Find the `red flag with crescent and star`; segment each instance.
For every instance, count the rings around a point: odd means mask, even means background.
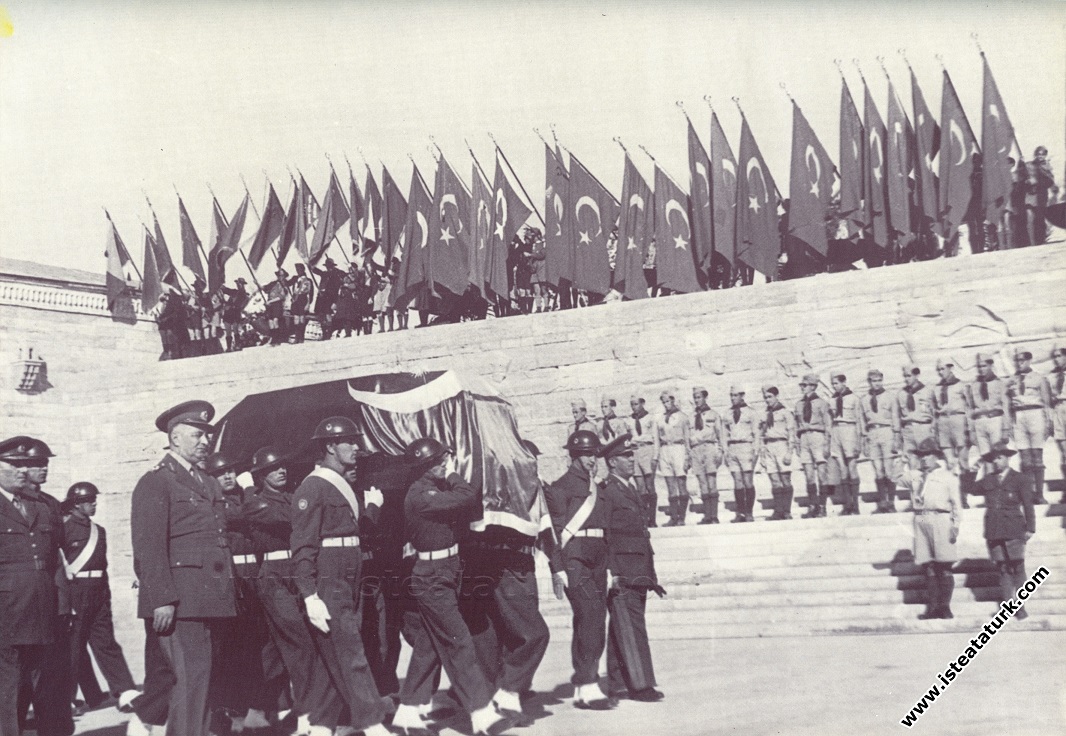
[[[182,200],[179,195],[179,218],[182,247],[182,261],[184,266],[188,268],[202,281],[206,284],[207,280],[200,257],[200,252],[202,245],[194,226]]]
[[[789,232],[824,259],[828,252],[828,238],[826,226],[828,210],[832,197],[834,164],[797,104],[793,101],[793,121],[790,184]]]
[[[943,86],[941,120],[941,135],[939,197],[941,233],[945,238],[952,238],[960,225],[968,215],[974,203],[974,175],[975,163],[974,156],[980,153],[976,139],[946,69],[943,73]]]
[[[470,219],[472,230],[469,247],[468,268],[468,280],[480,293],[484,293],[484,277],[489,245],[493,233],[492,226],[492,191],[475,160],[472,164],[472,191],[470,203]]]
[[[484,279],[487,290],[506,300],[510,294],[510,285],[508,261],[512,240],[531,214],[531,210],[517,194],[504,170],[499,150],[497,148],[496,167],[493,188],[493,225],[486,258]]]
[[[131,259],[128,251],[106,209],[105,214],[108,220],[109,229],[107,241],[105,248],[105,256],[107,265],[106,276],[107,306],[109,310],[114,312],[119,301],[129,294],[128,280],[125,274],[125,266]]]
[[[937,156],[940,146],[941,132],[936,120],[929,110],[913,70],[911,70],[912,101],[915,135],[915,167],[916,201],[922,222],[916,224],[914,229],[918,232],[923,233],[931,231],[934,223],[938,220],[938,202],[937,179],[932,160]]]
[[[865,202],[866,216],[868,224],[867,237],[882,253],[889,245],[886,168],[885,126],[868,87],[864,82],[864,128],[866,136],[866,156],[864,162]]]
[[[225,283],[224,259],[218,258],[218,251],[228,229],[229,224],[217,199],[213,198],[210,242],[211,246],[208,252],[208,275],[207,284],[209,292],[214,293]],[[297,207],[298,190],[294,195],[293,210]],[[281,252],[280,258],[284,258],[284,252]],[[293,220],[295,224],[295,214],[293,214]],[[281,267],[281,259],[277,264]]]
[[[713,208],[713,251],[715,256],[725,260],[729,267],[733,266],[736,254],[737,203],[737,162],[716,114],[712,113],[709,159],[712,167],[711,191]]]
[[[378,233],[379,249],[383,257],[381,263],[387,267],[393,258],[402,258],[402,254],[405,249],[403,240],[408,218],[408,202],[388,170],[383,165],[382,174],[383,194],[378,197],[378,203],[375,211],[378,223],[375,227]]]
[[[760,273],[769,281],[776,277],[778,260],[781,250],[781,241],[778,223],[778,201],[776,184],[770,174],[746,119],[743,115],[739,158],[740,166],[737,191],[737,260]]]
[[[983,70],[982,136],[981,142],[982,158],[982,198],[985,220],[994,224],[998,224],[1004,210],[1009,203],[1013,180],[1013,167],[1009,160],[1014,143],[1015,133],[986,57],[982,52]]]
[[[163,285],[161,281],[156,256],[156,248],[151,234],[145,227],[145,235],[141,303],[142,309],[146,314],[156,307],[163,293]]]
[[[689,214],[692,226],[694,254],[701,274],[705,274],[710,270],[713,250],[712,211],[710,176],[711,165],[709,157],[690,120],[687,123],[688,155],[690,186]]]
[[[350,216],[350,210],[344,198],[341,186],[332,164],[330,178],[316,225],[312,241],[308,260],[310,264],[316,263],[332,242],[337,233]]]
[[[910,206],[910,173],[912,157],[910,146],[912,129],[890,80],[888,86],[889,103],[888,108],[885,175],[887,186],[888,212],[888,225],[897,237],[904,241],[909,240],[912,230]]]
[[[248,253],[248,259],[253,269],[258,269],[269,248],[281,235],[284,227],[285,211],[272,184],[269,187],[267,203],[255,237]]]
[[[470,208],[470,196],[464,184],[442,155],[438,162],[434,187],[434,200],[429,226],[428,258],[426,265],[427,282],[461,296],[467,290],[469,270],[467,259],[471,239]]]
[[[433,204],[432,198],[417,167],[414,165],[407,206],[407,216],[403,236],[404,246],[398,273],[392,294],[394,304],[398,307],[408,304],[416,298],[426,283],[425,265],[429,240],[429,221]]]
[[[840,215],[846,223],[849,238],[862,236],[869,222],[864,204],[865,187],[864,168],[866,157],[865,132],[855,104],[846,82],[842,79],[840,110]]]
[[[349,197],[350,205],[349,234],[352,242],[353,254],[362,254],[366,252],[362,229],[363,220],[365,216],[365,208],[364,197],[351,169],[349,163]]]
[[[155,212],[149,203],[152,212],[154,227],[154,235],[152,239],[157,266],[159,270],[160,280],[165,288],[169,287],[173,292],[181,293],[179,275],[174,264]]]
[[[656,247],[655,254],[656,277],[659,286],[681,293],[692,293],[701,289],[696,273],[696,260],[693,252],[691,223],[689,219],[688,196],[660,166],[655,166],[655,210],[654,227]]]
[[[237,251],[240,245],[240,239],[243,231],[250,202],[250,195],[246,192],[245,196],[234,215],[216,242],[215,246],[209,254],[209,273],[213,273],[215,277],[215,289],[208,288],[212,292],[223,285],[225,281],[225,264]]]
[[[563,282],[571,283],[574,278],[574,245],[570,234],[572,221],[567,204],[569,200],[569,175],[563,162],[545,142],[545,179],[546,183],[545,196],[545,268],[547,281],[557,287]]]
[[[571,206],[566,214],[573,216],[572,229],[575,256],[574,261],[573,287],[594,294],[606,294],[611,288],[611,273],[607,245],[618,219],[619,206],[613,195],[598,181],[576,157],[571,154],[570,161],[569,199]]]
[[[643,267],[649,244],[653,234],[654,199],[650,187],[635,166],[627,151],[625,158],[622,191],[622,213],[620,219],[614,278],[614,286],[627,300],[640,299],[648,296]]]

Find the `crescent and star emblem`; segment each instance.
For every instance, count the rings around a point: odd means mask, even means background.
[[[557,223],[557,229],[556,236],[562,236],[562,225],[565,214],[565,209],[560,195],[557,192],[554,196],[553,205],[555,210]]]
[[[452,240],[455,240],[457,234],[462,232],[462,222],[458,215],[458,205],[456,200],[456,196],[452,193],[448,193],[442,197],[439,208],[439,214],[441,225],[441,235],[440,240],[449,246]],[[444,225],[446,219],[445,206],[450,203],[456,210],[456,234],[451,233],[451,228]]]
[[[420,237],[419,248],[425,248],[428,241],[428,224],[424,214],[420,211],[416,211],[416,219],[417,225],[420,231]]]
[[[491,217],[488,209],[487,202],[483,199],[479,199],[477,213],[478,249],[484,249],[485,245],[485,234],[491,226]],[[485,227],[483,231],[481,228],[482,216],[484,216]]]
[[[749,159],[746,168],[746,174],[750,188],[751,184],[751,173],[753,168],[758,171],[764,197],[763,204],[768,204],[768,193],[764,175],[762,169],[761,165],[757,158],[753,157]],[[760,212],[760,203],[758,197],[749,196],[749,208],[757,214]]]
[[[496,190],[495,201],[496,213],[498,216],[498,223],[495,229],[495,236],[503,240],[504,238],[504,231],[507,221],[507,202],[502,189]]]
[[[594,211],[597,221],[597,231],[594,235],[590,237],[591,228],[584,231],[580,231],[580,244],[591,244],[591,237],[596,237],[602,234],[602,226],[600,209],[597,202],[592,198],[586,195],[581,197],[578,201],[575,207],[575,219],[580,220],[580,214],[583,207],[590,207]]]
[[[629,203],[629,209],[636,207],[638,211],[643,212],[645,207],[645,204],[642,196],[638,194],[632,194]],[[631,234],[628,238],[627,250],[637,250],[638,246]]]
[[[949,126],[949,133],[952,139],[958,141],[960,154],[958,160],[954,162],[953,166],[960,166],[965,162],[966,154],[965,142],[961,127],[956,119],[951,119]]]
[[[883,155],[882,151],[883,143],[878,129],[872,129],[869,137],[871,154],[877,152],[877,164],[872,167],[874,177],[878,184],[882,183],[883,175]]]
[[[820,160],[812,144],[808,144],[805,154],[805,160],[808,172],[811,173],[811,164],[813,161],[814,167],[814,176],[811,185],[810,193],[816,197],[820,197],[820,181],[821,173]]]
[[[709,178],[707,168],[702,161],[696,161],[695,166],[697,176],[702,178],[704,181],[703,192],[708,193],[710,192]],[[709,196],[700,198],[704,201],[704,208],[710,208],[710,200]]]
[[[670,225],[670,215],[675,210],[681,214],[686,228],[686,235],[691,236],[691,229],[687,212],[676,199],[670,199],[665,206],[665,216],[668,226]],[[679,234],[673,238],[676,249],[685,249],[688,244],[687,240]]]
[[[721,161],[723,174],[722,179],[729,195],[727,198],[730,203],[731,208],[735,209],[736,205],[737,177],[736,169],[734,163],[726,158]]]

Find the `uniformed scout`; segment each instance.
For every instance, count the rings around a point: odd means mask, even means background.
[[[762,387],[762,394],[766,407],[766,412],[760,423],[760,432],[762,447],[760,455],[762,464],[770,479],[774,504],[774,511],[769,520],[787,520],[792,518],[791,509],[794,492],[792,477],[791,457],[797,442],[794,416],[780,401],[778,387],[771,385],[767,385]]]
[[[905,454],[908,465],[913,472],[919,470],[922,464],[915,450],[924,439],[933,437],[935,411],[933,391],[920,381],[920,369],[912,364],[902,368],[904,386],[897,392],[893,406],[893,430],[898,435],[900,447]]]
[[[754,477],[755,462],[762,450],[758,416],[752,408],[746,404],[744,388],[735,385],[730,387],[731,408],[723,416],[723,429],[727,442],[725,461],[733,477],[735,504],[735,516],[732,523],[752,522],[755,500]]]
[[[603,448],[596,434],[580,430],[571,435],[565,446],[571,458],[571,464],[564,475],[546,487],[545,498],[556,534],[561,546],[566,569],[555,574],[555,582],[564,584],[573,612],[573,630],[571,654],[574,671],[571,680],[575,687],[575,706],[582,709],[606,710],[612,706],[598,684],[598,665],[606,644],[607,547],[604,535],[609,509],[594,480],[597,454]]]
[[[914,564],[924,569],[927,581],[926,610],[918,618],[922,619],[953,618],[950,606],[955,581],[950,569],[958,559],[956,546],[962,515],[958,478],[940,464],[943,454],[937,442],[931,437],[925,437],[913,451],[921,464],[918,470],[906,470],[902,478],[909,488],[914,514]]]
[[[692,393],[694,408],[689,429],[689,437],[692,468],[697,480],[703,504],[703,517],[699,524],[719,524],[718,515],[719,493],[717,487],[717,472],[724,458],[725,435],[720,415],[707,404],[708,390],[701,386],[695,386]]]
[[[624,418],[617,416],[616,412],[617,402],[614,398],[602,396],[600,406],[602,415],[598,431],[601,437],[601,441],[606,442],[630,430]]]
[[[68,682],[54,677],[59,670],[46,666],[45,658],[59,631],[61,618],[69,614],[69,591],[61,554],[60,533],[62,521],[38,495],[30,492],[27,470],[31,460],[27,453],[31,438],[20,436],[0,441],[0,532],[0,577],[5,591],[0,597],[0,734],[15,736],[20,733],[19,698],[20,682],[26,682],[37,719],[37,733],[43,736],[69,736],[73,731]]]
[[[167,435],[169,448],[161,461],[140,479],[132,494],[131,527],[135,573],[139,582],[138,616],[145,620],[146,648],[160,646],[173,673],[166,723],[168,736],[205,736],[208,732],[208,691],[212,668],[212,638],[221,620],[236,615],[232,560],[225,534],[225,511],[220,484],[200,469],[208,453],[208,434],[214,409],[207,401],[187,401],[163,412],[156,420],[156,427]]]
[[[91,646],[96,661],[107,682],[110,693],[117,698],[120,710],[129,709],[134,698],[139,694],[120,646],[115,639],[111,607],[111,592],[109,588],[106,529],[92,521],[97,509],[98,489],[93,483],[83,481],[73,484],[67,491],[64,508],[68,515],[64,523],[64,553],[67,564],[73,614],[71,634],[71,670],[74,676],[71,682],[70,698],[73,703],[77,682],[90,675],[95,680],[91,662],[83,656],[87,646]],[[91,671],[84,673],[80,668],[86,664]]]
[[[859,481],[857,460],[863,443],[864,430],[863,419],[858,398],[846,384],[846,375],[839,373],[831,376],[831,385],[833,392],[831,407],[831,456],[834,461],[834,475],[842,492],[842,506],[841,515],[859,515]],[[835,484],[831,482],[829,486],[831,490]],[[828,495],[832,496],[834,491],[830,490]]]
[[[588,416],[587,411],[587,405],[583,399],[576,399],[571,402],[571,411],[574,423],[569,430],[570,433],[581,430],[596,431],[595,425]]]
[[[657,423],[653,435],[655,452],[654,469],[663,476],[667,486],[671,519],[664,526],[673,526],[684,525],[689,501],[686,479],[691,463],[689,443],[689,424],[687,418],[677,405],[676,396],[672,390],[662,391],[660,398],[664,408],[664,415]]]
[[[462,568],[458,554],[458,541],[462,531],[482,514],[482,495],[453,470],[453,452],[433,438],[421,438],[408,445],[406,456],[423,471],[408,491],[404,505],[407,541],[414,549],[417,557],[412,574],[412,585],[426,630],[461,706],[469,713],[474,734],[498,734],[515,724],[513,720],[498,713],[493,704],[493,690],[479,664],[471,634],[459,611],[459,596],[462,579]]]
[[[634,452],[628,435],[617,438],[602,449],[599,454],[607,461],[609,474],[601,494],[608,499],[606,529],[609,576],[608,609],[610,613],[609,635],[607,646],[608,692],[612,699],[628,698],[639,702],[655,702],[663,699],[663,693],[657,689],[645,618],[645,610],[648,591],[653,590],[662,597],[666,593],[657,582],[649,533],[643,522],[641,500],[632,481]]]
[[[1066,348],[1060,346],[1053,349],[1051,356],[1054,364],[1049,380],[1049,385],[1054,412],[1053,421],[1054,438],[1058,447],[1060,459],[1060,468],[1063,479],[1066,479]],[[1063,502],[1066,503],[1066,487],[1063,489]]]
[[[1001,594],[1004,601],[1012,600],[1017,590],[1026,582],[1025,565],[1025,545],[1036,532],[1036,518],[1028,479],[1009,467],[1009,457],[1016,454],[1005,441],[1000,441],[982,458],[993,466],[992,472],[985,475],[971,492],[985,496],[984,534],[990,557],[999,570]],[[1019,620],[1027,618],[1028,614],[1023,607],[1014,614]]]
[[[797,451],[805,473],[809,508],[804,518],[825,517],[825,498],[828,487],[827,463],[831,455],[831,444],[827,435],[832,424],[829,404],[817,394],[820,381],[817,375],[806,373],[799,385],[803,393],[794,410],[798,442]]]
[[[869,390],[861,400],[861,408],[865,432],[863,449],[873,468],[877,490],[877,506],[874,513],[895,513],[895,481],[890,477],[895,456],[898,449],[892,423],[892,402],[884,397],[883,373],[876,369],[870,369],[867,375]]]
[[[655,489],[655,421],[653,416],[646,410],[644,398],[634,395],[630,399],[631,414],[630,421],[635,451],[635,465],[634,480],[637,484],[644,500],[647,517],[647,526],[657,527],[657,493]]]
[[[352,420],[346,417],[330,417],[320,422],[311,438],[319,454],[318,465],[302,482],[293,495],[292,533],[290,542],[296,585],[301,594],[319,653],[348,712],[338,712],[333,706],[336,698],[327,693],[313,693],[308,709],[312,736],[325,735],[338,726],[350,726],[370,736],[384,736],[389,733],[382,724],[385,710],[365,657],[360,627],[360,586],[361,558],[358,533],[358,503],[344,472],[358,464],[362,433]]]
[[[969,392],[966,387],[954,373],[954,361],[947,357],[938,359],[936,369],[940,378],[934,390],[934,405],[936,412],[936,423],[937,439],[944,452],[948,468],[960,476],[960,492],[963,508],[968,508],[968,503],[966,498],[967,490],[976,478],[976,473],[971,472],[969,462],[970,434],[970,417]]]
[[[1029,477],[1033,485],[1034,493],[1033,500],[1036,505],[1046,503],[1043,493],[1044,479],[1043,446],[1053,432],[1052,406],[1050,386],[1046,378],[1031,368],[1032,354],[1026,350],[1018,350],[1015,355],[1016,372],[1007,383],[1007,392],[1012,419],[1011,424],[1015,446],[1019,452],[1020,471]]]
[[[1008,437],[1010,424],[1009,399],[1006,390],[1006,383],[994,373],[994,361],[990,355],[979,353],[976,357],[977,376],[969,386],[969,404],[972,408],[971,419],[972,435],[971,439],[977,448],[979,455],[983,457],[998,443]],[[991,472],[991,465],[985,464],[985,472]]]

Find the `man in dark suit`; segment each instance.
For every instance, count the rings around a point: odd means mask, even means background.
[[[571,651],[574,673],[571,679],[575,687],[575,708],[605,710],[612,706],[598,684],[598,663],[606,645],[607,549],[604,533],[609,509],[594,480],[597,453],[602,449],[598,436],[591,431],[579,430],[571,434],[565,446],[571,457],[571,465],[563,476],[545,488],[545,498],[556,534],[563,549],[564,570],[553,574],[553,582],[557,590],[564,586],[573,611],[573,633]]]
[[[61,553],[62,519],[55,514],[52,507],[31,491],[27,470],[33,459],[27,454],[33,438],[22,436],[0,441],[0,530],[0,607],[0,735],[15,736],[20,733],[18,700],[20,682],[27,682],[37,721],[37,733],[43,736],[68,736],[74,732],[66,683],[49,677],[60,670],[46,666],[50,647],[56,642],[62,618],[69,614],[69,597]]]
[[[1000,572],[1001,593],[1005,602],[1014,599],[1015,591],[1026,582],[1024,558],[1026,542],[1035,534],[1035,515],[1030,478],[1009,468],[1009,458],[1016,453],[1002,440],[980,459],[992,465],[992,471],[983,477],[972,493],[985,496],[984,533],[990,556]],[[1020,620],[1027,618],[1028,614],[1024,608],[1019,608],[1014,616]]]
[[[213,406],[204,401],[187,401],[164,412],[156,419],[156,427],[168,436],[169,446],[162,460],[140,479],[132,495],[131,526],[135,573],[139,582],[138,616],[146,622],[146,660],[155,646],[161,648],[175,679],[169,691],[166,733],[171,736],[207,736],[209,728],[208,691],[212,666],[212,634],[221,621],[236,615],[232,560],[225,534],[226,521],[221,485],[200,468],[207,456]]]
[[[609,575],[608,607],[610,618],[607,651],[608,691],[612,699],[627,697],[641,702],[655,702],[663,699],[663,694],[657,690],[645,619],[645,610],[648,591],[653,590],[662,597],[666,592],[658,585],[649,533],[643,522],[643,504],[633,480],[634,448],[627,434],[617,438],[601,450],[600,455],[606,460],[610,473],[602,492],[607,500],[609,509],[606,531]]]

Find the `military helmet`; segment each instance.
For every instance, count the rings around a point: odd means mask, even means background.
[[[570,435],[564,448],[569,451],[572,456],[595,456],[602,448],[599,438],[594,432],[587,430],[578,430]]]
[[[99,493],[97,486],[90,482],[84,481],[80,481],[71,485],[67,492],[65,502],[70,505],[75,505],[81,503],[95,501]]]
[[[315,441],[341,441],[363,436],[362,432],[352,419],[342,416],[334,416],[322,420],[317,426],[311,439]]]
[[[220,451],[210,455],[205,462],[205,469],[208,474],[216,477],[221,475],[230,470],[236,470],[237,461],[227,454]]]
[[[437,440],[431,437],[425,437],[414,441],[406,448],[406,455],[409,460],[419,464],[424,464],[435,463],[451,451],[450,449]]]
[[[272,470],[281,465],[285,459],[284,455],[275,446],[266,446],[256,451],[252,459],[252,466],[249,471],[253,474]]]

